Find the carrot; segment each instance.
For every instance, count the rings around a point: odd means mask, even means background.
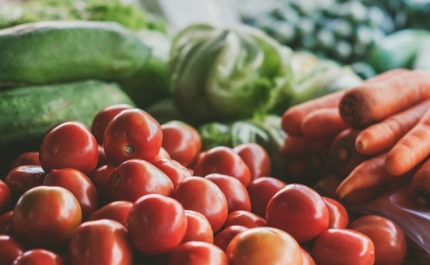
[[[378,197],[389,190],[389,186],[385,185],[379,185],[372,187],[368,188],[359,190],[355,190],[350,193],[341,199],[337,199],[341,201],[340,202],[344,203],[349,206],[353,206],[365,203],[377,198]]]
[[[329,158],[329,149],[331,144],[333,140],[333,137],[327,137],[325,138],[319,138],[315,140],[309,148],[306,157],[306,164],[310,172],[314,175],[319,177],[330,172],[332,168],[330,159]]]
[[[422,70],[415,70],[401,73],[395,76],[389,77],[377,82],[371,82],[365,83],[350,90],[343,96],[339,105],[340,114],[343,120],[349,125],[355,128],[361,129],[380,121],[407,108],[424,99],[430,98],[430,71]]]
[[[362,131],[357,137],[355,145],[358,152],[367,155],[374,155],[388,150],[395,145],[396,142],[418,123],[420,119],[430,107],[430,100],[426,100],[399,113],[389,117],[379,123],[370,126]]]
[[[306,116],[304,118],[301,125],[301,129],[304,135],[312,137],[323,137],[334,136],[344,130],[348,128],[348,126],[342,119],[339,113],[338,108],[321,108],[323,109],[316,110],[310,113]]]
[[[398,75],[402,74],[409,71],[408,69],[402,68],[398,68],[396,69],[395,69],[379,74],[364,81],[364,83],[374,83],[383,81],[387,79],[387,78],[391,78]]]
[[[316,192],[322,196],[333,198],[337,197],[335,193],[335,192],[337,188],[341,182],[338,177],[331,173],[328,174],[320,178],[312,187]]]
[[[315,139],[307,137],[295,137],[287,135],[284,141],[284,143],[280,150],[280,153],[284,155],[297,156],[301,156],[307,153],[307,151],[314,141]]]
[[[430,109],[428,109],[424,115],[415,126],[400,139],[388,153],[385,163],[386,170],[393,175],[400,175],[406,173],[426,158],[430,153]]]
[[[420,204],[427,208],[430,208],[430,158],[427,158],[427,159],[414,175],[411,182],[410,186],[414,199]]]

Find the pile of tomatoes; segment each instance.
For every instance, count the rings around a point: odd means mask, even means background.
[[[351,222],[344,206],[336,200],[319,195],[314,189],[301,184],[288,184],[272,177],[270,159],[264,149],[255,143],[243,144],[234,148],[216,147],[202,152],[200,136],[194,128],[180,121],[172,121],[161,125],[144,111],[127,105],[115,105],[102,110],[95,116],[90,129],[81,123],[72,121],[59,124],[47,132],[38,152],[24,153],[14,161],[8,174],[0,184],[0,265],[98,265],[262,265],[352,264],[357,265],[388,264],[393,265],[404,263],[407,248],[405,236],[400,227],[389,219],[374,215],[364,215]]]

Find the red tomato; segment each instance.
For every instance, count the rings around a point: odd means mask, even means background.
[[[238,154],[234,152],[231,148],[220,146],[211,149],[203,156],[199,159],[194,169],[194,174],[197,176],[205,176],[212,173],[218,173],[234,177],[238,179],[245,187],[250,183],[251,179],[251,175],[250,171],[248,167],[243,161]]]
[[[2,214],[9,210],[11,207],[12,209],[12,199],[11,192],[8,186],[0,179],[0,214]]]
[[[148,162],[138,159],[133,159],[124,162],[118,166],[110,176],[108,184],[108,193],[112,201],[121,200],[134,202],[142,196],[149,194],[159,194],[169,196],[172,192],[174,188],[172,181],[160,170]]]
[[[248,185],[247,190],[250,198],[251,206],[251,212],[265,218],[267,205],[271,198],[281,189],[286,186],[286,183],[278,179],[271,177],[261,177],[254,180]]]
[[[31,165],[27,166],[20,166],[16,167],[9,172],[4,180],[7,185],[10,189],[11,192],[15,194],[20,195],[32,188],[42,185],[44,179],[47,175],[41,167],[36,165]]]
[[[263,218],[248,211],[240,210],[239,210],[231,212],[228,216],[227,219],[224,224],[225,228],[229,226],[238,225],[243,226],[249,228],[262,227],[267,225],[265,220]]]
[[[185,214],[184,209],[180,203],[173,199],[159,194],[151,194],[143,196],[135,202],[129,213],[127,224],[128,234],[133,245],[142,253],[148,255],[155,255],[167,253],[177,247],[182,241],[187,229],[187,218]]]
[[[239,225],[233,225],[227,227],[221,231],[215,236],[214,241],[214,245],[218,246],[220,248],[224,251],[226,251],[229,244],[234,237],[238,234],[249,229],[249,228]]]
[[[104,148],[102,145],[98,145],[98,162],[96,168],[98,168],[105,165],[110,164],[112,164],[111,163],[107,157],[105,153]]]
[[[106,129],[104,136],[103,144],[106,155],[110,161],[117,165],[118,165],[127,160],[134,159],[141,159],[149,161],[153,161],[156,157],[160,150],[163,136],[161,128],[159,124],[154,118],[144,111],[136,108],[137,109],[132,109],[124,110],[117,115],[109,124]]]
[[[173,250],[169,257],[167,265],[229,265],[228,260],[225,253],[221,249],[214,245],[206,242],[192,241],[180,245],[180,246]]]
[[[15,237],[16,235],[16,234],[13,227],[12,218],[13,212],[12,210],[7,212],[6,212],[1,215],[0,216],[0,234],[4,234],[9,235]]]
[[[92,122],[91,129],[91,131],[98,143],[99,144],[103,144],[103,139],[105,131],[108,125],[113,119],[114,117],[122,111],[127,109],[131,109],[134,107],[133,106],[126,104],[115,104],[117,105],[112,105],[105,108],[99,111],[95,116]]]
[[[374,246],[372,242],[368,237],[361,233],[353,230],[345,229],[328,229],[319,235],[316,239],[311,254],[315,261],[319,265],[347,264],[362,265],[373,265],[375,260]]]
[[[15,206],[12,219],[14,228],[17,235],[25,242],[32,246],[37,248],[60,249],[66,245],[74,229],[81,223],[82,213],[79,203],[72,193],[66,189],[61,187],[52,187],[40,186],[31,189],[22,195]]]
[[[62,187],[68,190],[75,196],[79,203],[81,207],[82,213],[82,220],[86,220],[98,207],[98,198],[97,191],[94,185],[91,181],[86,175],[79,171],[71,168],[65,168],[63,169],[55,169],[51,170],[44,180],[42,185],[49,186],[55,186]]]
[[[196,129],[189,125],[183,122],[179,121],[169,121],[161,126],[163,134],[163,139],[162,146],[167,152],[173,160],[177,161],[185,167],[189,166],[194,159],[199,153],[201,149],[201,139],[199,134]]]
[[[99,209],[92,214],[91,214],[87,220],[88,221],[98,220],[103,219],[108,219],[116,221],[120,223],[125,227],[127,226],[127,221],[128,215],[132,206],[133,206],[133,203],[126,201],[116,201],[110,203]]]
[[[16,167],[20,166],[29,165],[40,165],[39,158],[39,152],[25,152],[20,155],[11,163],[10,170],[11,170]]]
[[[175,188],[177,186],[179,182],[180,182],[186,178],[191,176],[191,174],[188,169],[177,162],[177,161],[169,159],[161,159],[154,161],[152,164],[162,171],[162,172],[166,174],[172,182]]]
[[[206,217],[200,213],[195,211],[189,210],[185,210],[185,214],[187,218],[187,227],[186,232],[183,239],[181,243],[192,241],[200,241],[204,242],[213,243],[214,238],[212,229],[210,224]]]
[[[299,245],[294,238],[284,231],[270,227],[260,227],[256,228],[252,228],[240,233],[232,239],[227,248],[227,255],[229,259],[230,265],[260,265],[264,264],[271,265],[279,264],[288,265],[303,265],[303,260],[301,250]]]
[[[389,219],[378,215],[366,215],[357,219],[351,223],[349,228],[360,232],[370,238],[374,246],[375,254],[375,265],[401,265],[405,259],[407,250],[407,245],[405,236],[403,231],[396,223]]]
[[[108,187],[109,179],[111,175],[114,171],[116,167],[116,166],[112,164],[108,164],[100,167],[91,172],[88,176],[94,185],[97,191],[100,204],[100,205],[104,205],[110,201],[110,199],[108,193]]]
[[[202,151],[204,152],[200,152],[188,166],[188,168],[193,169],[194,169],[196,165],[201,158],[207,154],[207,151]]]
[[[71,265],[93,265],[97,264],[110,265],[128,265],[132,264],[133,255],[132,248],[127,237],[127,231],[124,226],[117,222],[116,221],[103,219],[104,220],[99,220],[86,222],[77,227],[70,240],[69,251]]]
[[[255,143],[244,143],[233,148],[234,151],[239,154],[239,155],[248,167],[251,173],[251,181],[258,178],[265,176],[266,177],[271,176],[271,164],[269,156],[263,147]]]
[[[206,176],[205,178],[211,181],[217,185],[221,190],[225,196],[227,200],[228,206],[228,211],[229,213],[237,210],[241,210],[250,211],[251,207],[250,199],[246,188],[239,180],[233,177],[217,173],[213,173]]]
[[[301,184],[289,184],[280,191],[274,195],[267,205],[266,216],[266,221],[268,226],[275,227],[287,232],[292,236],[300,243],[306,242],[316,237],[328,228],[329,220],[329,214],[326,206],[320,195],[310,188]]]
[[[98,161],[98,146],[94,137],[89,130],[79,122],[65,122],[50,130],[45,136],[41,144],[39,152],[39,157],[40,163],[45,172],[49,173],[52,169],[69,168],[75,169],[87,174],[96,168]]]
[[[316,264],[312,257],[307,251],[302,248],[301,249],[303,261],[303,265],[316,265]]]
[[[10,236],[8,235],[0,234],[0,264],[5,265],[11,265],[16,258],[21,255],[26,251],[25,247],[22,245],[16,240]]]
[[[34,249],[26,252],[20,256],[16,259],[15,260],[12,265],[63,265],[65,264],[61,257],[55,253],[52,252],[47,250],[41,249]]]
[[[172,197],[180,202],[185,209],[197,211],[206,217],[211,225],[213,232],[216,233],[222,226],[227,218],[228,212],[228,206],[226,198],[222,191],[211,181],[200,177],[189,177],[179,183],[175,191],[173,192]]]
[[[162,159],[172,159],[167,151],[162,147],[161,147],[159,152],[157,156],[154,160],[156,161]]]
[[[343,205],[339,202],[333,199],[326,197],[322,196],[322,198],[327,207],[329,214],[329,224],[328,228],[347,228],[347,227],[349,223],[349,218],[348,213]]]

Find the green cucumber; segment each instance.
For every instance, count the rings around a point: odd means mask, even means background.
[[[129,77],[142,66],[150,56],[150,49],[135,36],[133,32],[115,22],[75,21],[46,21],[26,24],[0,30],[0,86],[11,86],[33,84],[46,84],[94,79],[117,81]]]

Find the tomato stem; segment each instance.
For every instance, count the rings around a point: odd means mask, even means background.
[[[130,144],[127,144],[124,148],[124,153],[128,155],[129,155],[135,152],[135,148]]]

